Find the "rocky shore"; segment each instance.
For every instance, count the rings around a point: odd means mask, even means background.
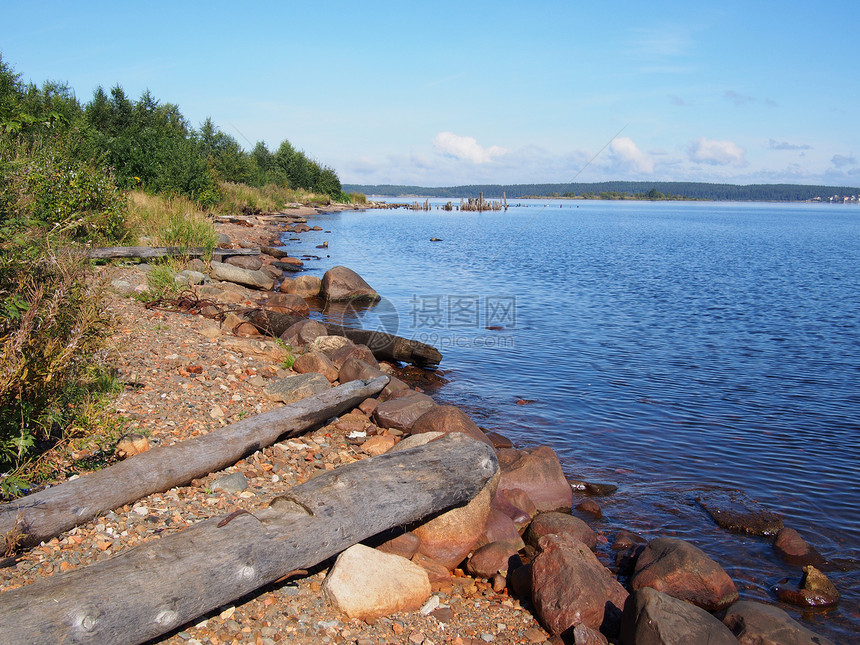
[[[112,454],[69,454],[68,477],[86,476],[78,464],[90,457],[111,461],[195,437],[326,390],[339,383],[385,375],[391,378],[383,392],[313,431],[261,449],[224,470],[121,506],[5,561],[0,569],[0,592],[8,592],[48,576],[59,576],[178,532],[202,520],[242,511],[257,512],[294,487],[341,466],[430,441],[447,433],[463,433],[494,448],[500,471],[470,503],[413,526],[397,527],[328,561],[257,590],[151,642],[191,645],[233,643],[411,643],[417,645],[491,643],[827,643],[774,606],[739,600],[735,584],[721,566],[692,543],[667,536],[648,541],[625,530],[606,537],[571,513],[576,489],[581,516],[600,516],[599,496],[612,492],[602,484],[566,480],[557,456],[546,446],[518,450],[505,436],[484,432],[460,408],[438,404],[421,388],[433,374],[377,356],[370,345],[357,344],[312,320],[299,320],[279,333],[279,341],[265,334],[251,311],[307,317],[310,302],[376,298],[386,285],[369,285],[348,268],[331,266],[322,279],[296,272],[302,261],[275,250],[284,231],[298,235],[314,226],[300,219],[314,214],[294,211],[284,216],[236,218],[218,225],[224,247],[263,248],[263,255],[227,257],[223,263],[192,262],[177,278],[188,283],[194,296],[163,301],[150,308],[131,296],[146,290],[147,264],[102,267],[111,309],[121,323],[112,342],[112,357],[125,388],[114,407],[127,435]],[[700,501],[716,521],[730,529],[775,536],[775,547],[802,570],[802,581],[786,584],[779,597],[807,608],[838,602],[838,593],[820,570],[824,560],[792,530],[745,499]]]

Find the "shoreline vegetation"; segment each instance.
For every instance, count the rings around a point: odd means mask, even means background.
[[[860,203],[860,187],[778,184],[742,185],[693,182],[655,182],[611,181],[594,183],[496,185],[468,185],[449,187],[429,187],[398,185],[374,185],[344,184],[344,190],[359,192],[371,196],[383,196],[395,198],[447,198],[458,199],[476,196],[482,193],[485,199],[499,199],[504,196],[508,199],[584,199],[661,201],[665,200],[793,202]]]

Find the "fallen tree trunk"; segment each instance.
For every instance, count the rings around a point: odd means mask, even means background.
[[[140,246],[136,247],[113,247],[95,248],[88,250],[87,254],[90,259],[140,258],[157,258],[171,256],[187,256],[191,257],[208,255],[211,250],[199,247],[153,247]],[[212,257],[220,257],[244,255],[260,255],[260,249],[211,249]]]
[[[369,348],[377,359],[410,363],[422,366],[438,365],[443,357],[437,349],[429,345],[381,331],[354,329],[330,323],[323,323],[330,335],[344,336],[356,344],[364,344]],[[266,310],[252,310],[244,313],[245,317],[263,333],[278,337],[293,324],[306,319],[299,316],[274,312]]]
[[[5,643],[143,643],[297,570],[309,568],[353,545],[390,528],[411,523],[474,498],[499,468],[492,448],[461,433],[452,433],[426,445],[360,461],[329,471],[295,488],[263,510],[230,515],[203,521],[188,529],[142,545],[103,562],[0,594],[0,640]]]
[[[98,515],[156,492],[161,492],[230,466],[249,454],[274,443],[282,436],[294,436],[343,412],[355,407],[365,399],[379,392],[388,382],[388,376],[366,381],[356,380],[275,410],[251,417],[201,436],[169,446],[157,447],[109,467],[13,501],[0,507],[0,537],[20,535],[22,547],[36,545]]]

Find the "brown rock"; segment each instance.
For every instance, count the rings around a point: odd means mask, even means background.
[[[350,345],[352,343],[348,339],[342,336],[333,335],[326,335],[324,336],[319,336],[313,340],[313,346],[315,350],[320,351],[327,355],[330,359],[333,352],[346,345]]]
[[[742,645],[836,645],[831,641],[818,635],[791,618],[786,612],[774,606],[752,601],[738,601],[727,609],[722,621],[732,632]]]
[[[327,335],[327,331],[323,324],[315,320],[303,320],[292,325],[281,334],[280,339],[287,344],[293,347],[299,348],[303,347],[318,337]]]
[[[310,312],[309,306],[303,298],[297,295],[289,293],[273,293],[266,302],[266,307],[272,311],[305,317],[309,316]]]
[[[452,570],[461,563],[478,542],[490,511],[490,502],[498,482],[497,475],[467,505],[452,509],[414,528],[413,532],[422,540],[419,552],[443,564],[448,570]]]
[[[491,507],[491,509],[481,536],[478,542],[479,546],[494,542],[506,542],[512,546],[516,552],[525,546],[525,545],[513,520],[507,514]]]
[[[148,439],[144,436],[139,434],[128,434],[121,439],[117,444],[116,449],[116,456],[120,459],[125,459],[149,450],[151,446]]]
[[[777,596],[781,601],[805,607],[825,607],[837,605],[840,599],[840,593],[829,579],[812,565],[807,565],[802,568],[803,576],[800,582],[799,589],[793,589],[783,586],[787,580],[781,581],[776,590]]]
[[[595,501],[591,499],[584,499],[576,507],[577,510],[581,512],[589,515],[597,519],[602,518],[602,510],[599,504]]]
[[[377,368],[373,367],[362,360],[353,357],[346,360],[340,367],[340,383],[346,383],[355,380],[360,379],[364,380],[378,377],[385,374]]]
[[[533,518],[530,514],[514,505],[508,500],[506,495],[507,491],[497,491],[497,495],[493,498],[492,505],[493,509],[504,514],[511,519],[516,529],[521,536]]]
[[[551,534],[543,537],[539,543],[541,551],[532,564],[532,593],[535,609],[540,621],[551,634],[560,635],[581,623],[592,629],[611,633],[616,631],[623,606],[628,594],[585,544],[564,536]]]
[[[400,395],[405,391],[412,390],[406,383],[394,376],[390,376],[389,382],[378,396],[378,399],[380,403]]]
[[[348,301],[352,300],[377,301],[381,296],[356,273],[347,267],[337,266],[326,271],[322,280],[320,294],[326,301]]]
[[[509,566],[509,559],[517,553],[517,549],[509,542],[504,541],[500,542],[492,542],[484,545],[475,550],[469,558],[467,564],[467,570],[474,576],[489,579],[498,573],[507,575]]]
[[[739,599],[735,584],[721,567],[698,548],[686,541],[674,538],[657,538],[649,543],[638,557],[631,583],[632,590],[650,587],[671,596],[691,603],[708,611],[714,611],[724,608]]]
[[[314,373],[307,373],[279,379],[268,384],[262,394],[269,400],[282,402],[288,404],[330,389],[330,383],[322,374]]]
[[[364,345],[355,345],[350,342],[337,349],[329,355],[333,363],[340,368],[349,358],[356,358],[373,367],[378,368],[379,364],[369,348]]]
[[[825,560],[817,550],[806,542],[796,530],[787,527],[780,530],[774,543],[774,548],[783,559],[792,564],[799,565],[804,565],[809,564],[819,568],[825,565]]]
[[[412,556],[412,562],[422,567],[426,572],[431,584],[436,584],[450,581],[452,577],[448,568],[443,564],[419,552]]]
[[[555,534],[566,536],[583,543],[591,550],[596,549],[597,537],[593,530],[582,520],[565,513],[551,512],[540,514],[533,520],[525,534],[525,541],[533,547],[538,548],[540,539],[546,535]]]
[[[416,554],[420,544],[420,538],[411,532],[408,531],[398,536],[387,541],[377,547],[381,551],[401,556],[407,559],[411,559]]]
[[[308,275],[301,275],[291,281],[285,293],[295,294],[303,298],[312,298],[319,295],[321,288],[321,281],[319,277]]]
[[[514,448],[512,441],[506,437],[496,432],[487,432],[486,435],[491,442],[494,448]]]
[[[442,432],[446,434],[453,432],[463,433],[477,440],[492,446],[492,442],[488,439],[482,430],[458,407],[449,405],[435,406],[419,418],[415,423],[411,431],[414,435],[426,432]]]
[[[420,416],[437,405],[430,396],[415,392],[393,400],[387,400],[379,404],[374,412],[374,417],[378,426],[385,428],[393,428],[404,431],[409,431]]]
[[[257,257],[251,256],[229,256],[224,261],[225,263],[251,271],[260,270],[263,265],[262,261]]]
[[[369,438],[363,443],[361,447],[364,452],[372,456],[377,456],[383,454],[393,448],[396,442],[394,436],[377,435]]]
[[[285,277],[282,281],[279,286],[279,292],[284,293],[290,293],[290,290],[293,279]]]
[[[562,471],[561,465],[555,452],[547,446],[522,450],[510,449],[501,449],[497,451],[502,475],[499,488],[505,490],[516,488],[525,492],[533,502],[538,511],[545,512],[563,510],[570,511],[572,507],[572,491]]]
[[[305,373],[314,372],[322,374],[331,382],[338,380],[339,375],[337,369],[334,365],[323,353],[315,351],[311,351],[297,357],[292,366],[293,370],[299,373]]]
[[[411,611],[419,609],[431,594],[430,580],[423,568],[404,558],[358,544],[341,553],[325,580],[322,588],[326,597],[337,610],[352,618],[375,618],[401,611]]]
[[[721,527],[728,530],[748,533],[754,535],[776,535],[783,526],[783,521],[778,514],[768,511],[755,501],[739,491],[718,491],[709,492],[699,496],[695,499],[709,514],[716,523]]]
[[[359,405],[359,410],[363,413],[369,417],[374,411],[380,402],[374,398],[368,398]]]

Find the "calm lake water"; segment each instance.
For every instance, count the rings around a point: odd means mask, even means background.
[[[386,298],[379,306],[356,314],[360,326],[377,326],[436,345],[444,354],[441,370],[450,382],[433,394],[439,401],[463,406],[482,427],[503,433],[520,445],[548,444],[556,450],[569,477],[616,484],[619,492],[600,500],[605,518],[588,522],[610,539],[622,527],[649,537],[671,534],[692,541],[721,563],[736,581],[742,597],[776,602],[770,588],[783,577],[799,578],[799,571],[780,562],[767,539],[736,535],[717,528],[694,498],[712,490],[739,490],[778,513],[837,566],[827,573],[840,589],[844,599],[836,611],[801,614],[791,606],[781,606],[819,632],[843,643],[860,633],[860,488],[860,209],[854,206],[526,200],[500,213],[369,211],[322,215],[313,221],[332,233],[310,233],[283,243],[291,252],[325,256],[306,265],[318,276],[335,263],[354,268]],[[328,250],[314,248],[327,239]]]

